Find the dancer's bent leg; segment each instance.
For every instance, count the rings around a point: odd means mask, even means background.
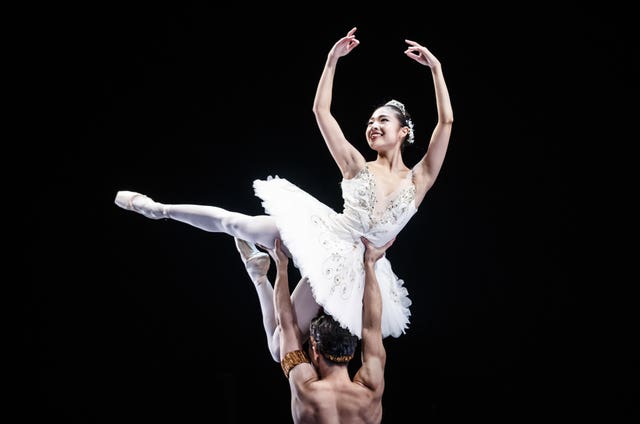
[[[270,264],[270,258],[268,254],[257,249],[255,245],[240,239],[236,238],[234,240],[238,251],[245,266],[246,271],[254,284],[261,308],[263,325],[266,335],[268,347],[273,359],[277,362],[280,362],[279,353],[279,340],[274,337],[277,326],[275,314],[275,308],[273,296],[273,287],[271,283],[268,279],[267,274]]]
[[[275,316],[275,308],[273,296],[273,287],[267,276],[267,272],[270,264],[269,255],[260,251],[252,244],[236,238],[235,242],[249,276],[254,283],[261,307],[263,324],[267,338],[268,347],[274,361],[280,363],[280,328],[277,324]],[[319,313],[320,307],[313,297],[311,288],[307,278],[302,278],[291,295],[293,305],[300,330],[303,342],[308,339],[311,320]]]
[[[321,308],[313,297],[311,288],[309,284],[308,280],[305,276],[297,284],[291,296],[293,306],[301,335],[301,343],[308,341],[310,330],[309,332],[311,320],[316,317]],[[280,362],[280,337],[281,327],[277,326],[268,344],[271,350],[272,357],[278,362]]]
[[[203,205],[181,204],[164,204],[153,200],[147,196],[132,191],[119,191],[116,197],[115,203],[122,208],[136,212],[153,219],[168,218],[185,223],[209,232],[225,233],[252,243],[258,244],[270,249],[275,247],[275,239],[280,236],[274,219],[267,215],[252,216],[240,213],[229,211],[219,207]]]
[[[302,342],[306,341],[309,336],[309,331],[311,320],[317,316],[321,308],[313,296],[311,288],[307,277],[303,277],[298,283],[294,289],[291,296],[292,302],[298,323],[299,328],[301,332]]]

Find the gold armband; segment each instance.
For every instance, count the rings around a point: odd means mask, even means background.
[[[281,362],[281,366],[285,376],[288,380],[290,370],[296,366],[302,363],[311,363],[305,352],[301,350],[296,350],[287,353],[284,357]]]

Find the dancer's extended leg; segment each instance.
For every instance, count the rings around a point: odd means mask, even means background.
[[[128,191],[119,191],[116,196],[115,203],[122,208],[137,212],[151,219],[157,219],[168,218],[166,208],[162,204],[155,202],[147,196],[139,193]]]
[[[147,196],[136,192],[126,191],[119,191],[114,202],[122,208],[136,212],[153,219],[167,218],[186,223],[209,232],[225,233],[235,237],[270,248],[274,247],[275,238],[280,236],[274,219],[267,215],[252,216],[240,213],[229,211],[219,207],[203,205],[181,204],[164,204],[153,200]]]

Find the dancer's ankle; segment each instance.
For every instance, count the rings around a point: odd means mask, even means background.
[[[258,276],[251,276],[251,278],[255,286],[258,287],[265,283],[269,283],[267,282],[269,281],[267,275],[262,275]]]

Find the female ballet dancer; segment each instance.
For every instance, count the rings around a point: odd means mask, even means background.
[[[411,168],[404,164],[402,155],[403,143],[414,143],[413,121],[402,103],[392,100],[375,109],[368,122],[365,133],[368,144],[377,154],[376,160],[368,161],[345,137],[331,110],[334,74],[338,59],[348,54],[359,45],[355,26],[330,49],[315,95],[313,110],[319,128],[331,154],[342,174],[341,188],[344,202],[343,211],[337,212],[287,180],[277,177],[254,181],[253,186],[256,196],[260,198],[267,215],[251,216],[214,206],[183,204],[163,204],[137,192],[119,190],[115,199],[116,205],[154,219],[171,219],[186,223],[209,232],[223,233],[272,250],[276,237],[282,240],[286,251],[303,277],[291,294],[301,328],[305,329],[321,307],[355,335],[361,337],[361,318],[364,277],[362,258],[365,250],[361,235],[380,247],[397,236],[415,213],[438,176],[446,155],[453,123],[453,113],[441,63],[427,48],[408,39],[405,55],[430,69],[434,85],[438,119],[424,156]],[[408,326],[411,302],[403,281],[396,276],[388,259],[384,257],[376,262],[376,272],[383,298],[382,336],[400,337]],[[258,292],[267,336],[274,338],[273,299],[270,295],[271,284],[266,284],[266,268],[257,266],[261,261],[257,260],[248,270]],[[276,341],[271,352],[277,362],[279,355]],[[267,253],[258,251],[251,253],[258,259]]]

